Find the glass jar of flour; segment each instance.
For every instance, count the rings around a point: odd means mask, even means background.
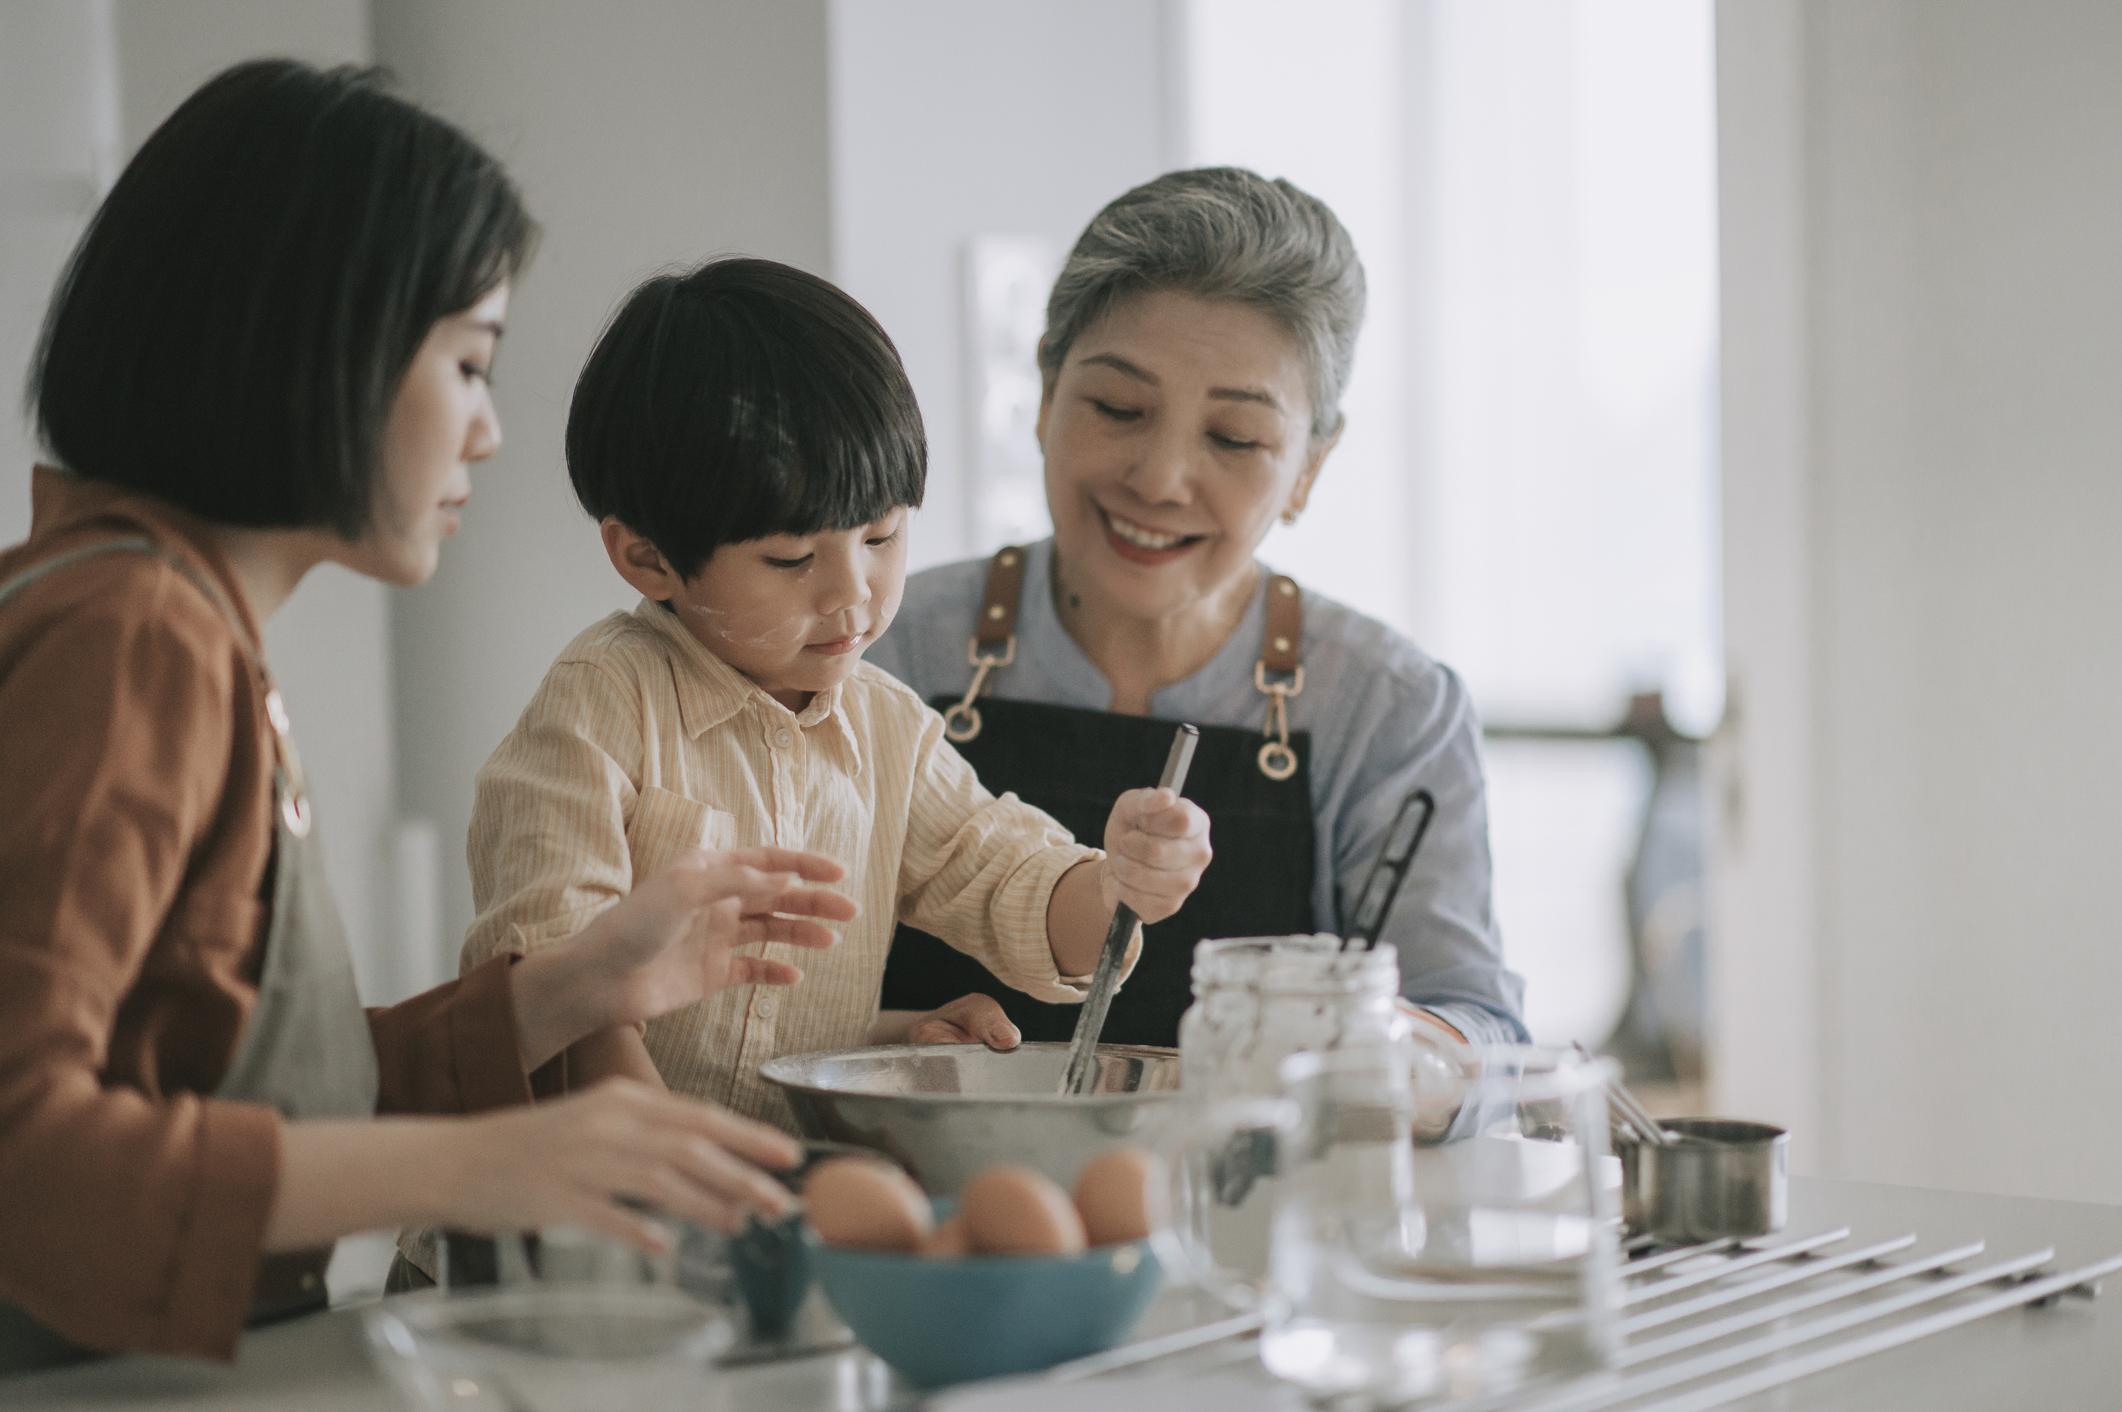
[[[1411,1021],[1398,1005],[1398,953],[1391,947],[1343,950],[1339,937],[1314,935],[1208,940],[1197,944],[1191,977],[1194,1000],[1178,1026],[1184,1090],[1203,1100],[1281,1096],[1280,1065],[1293,1054],[1383,1043],[1407,1035]]]
[[[1193,1001],[1178,1027],[1183,1089],[1190,1103],[1205,1105],[1248,1099],[1283,1098],[1282,1065],[1295,1054],[1375,1046],[1407,1039],[1414,1023],[1398,1003],[1398,953],[1390,947],[1345,950],[1339,937],[1316,934],[1203,941],[1196,946],[1192,975]],[[1198,1175],[1200,1194],[1189,1217],[1218,1266],[1257,1279],[1266,1273],[1269,1232],[1277,1184],[1274,1134],[1239,1132],[1230,1139]]]

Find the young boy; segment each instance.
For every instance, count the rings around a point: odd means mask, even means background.
[[[1169,917],[1194,888],[1210,858],[1207,816],[1167,790],[1131,790],[1114,805],[1101,855],[1013,796],[991,797],[944,737],[940,718],[911,690],[860,659],[898,610],[910,514],[924,495],[926,448],[917,405],[893,345],[867,312],[826,281],[766,260],[730,259],[650,280],[631,295],[592,351],[575,390],[565,444],[571,480],[617,571],[644,601],[587,629],[560,655],[516,726],[479,773],[469,850],[479,915],[465,941],[465,964],[568,936],[683,849],[774,844],[840,859],[859,913],[833,949],[811,952],[794,990],[740,983],[636,1031],[610,1032],[572,1051],[568,1082],[625,1071],[787,1126],[790,1115],[757,1066],[778,1055],[855,1046],[871,1040],[885,953],[901,918],[940,936],[1022,991],[1051,1002],[1081,999],[1115,905],[1126,901],[1145,922]],[[764,946],[765,962],[793,965],[796,948],[778,939]]]

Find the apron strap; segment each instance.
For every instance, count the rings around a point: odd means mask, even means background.
[[[980,611],[968,647],[968,663],[975,671],[964,697],[944,713],[946,737],[956,744],[967,743],[979,735],[984,724],[975,703],[991,671],[1012,664],[1016,651],[1015,628],[1019,610],[1026,554],[1022,546],[1006,546],[991,558]]]
[[[983,596],[983,603],[973,640],[973,648],[989,652],[1010,652],[1020,605],[1026,552],[1019,546],[1008,546],[999,551],[991,560]]]
[[[1303,691],[1301,592],[1293,578],[1277,574],[1269,578],[1261,655],[1255,665],[1254,684],[1269,700],[1264,743],[1256,756],[1265,777],[1281,782],[1295,775],[1299,763],[1289,735],[1288,701]],[[967,661],[974,671],[964,696],[944,712],[945,734],[953,743],[964,744],[978,737],[984,725],[976,703],[992,671],[1010,665],[1015,660],[1017,626],[1027,555],[1023,546],[1006,546],[991,559],[973,635],[968,642]]]
[[[100,542],[82,546],[34,564],[0,585],[0,604],[46,575],[78,561],[108,553],[125,552],[156,554],[157,550],[151,541],[142,536]]]
[[[1290,741],[1288,701],[1303,691],[1301,595],[1295,580],[1285,575],[1273,575],[1268,585],[1262,654],[1254,669],[1255,687],[1270,698],[1265,733],[1269,737],[1257,754],[1258,766],[1267,778],[1281,782],[1294,776],[1299,762]]]
[[[146,536],[128,536],[80,546],[35,564],[0,585],[0,604],[47,574],[88,558],[115,553],[135,553],[159,559],[195,587],[228,623],[243,654],[259,674],[265,688],[265,708],[275,739],[277,791],[283,820],[296,837],[306,837],[311,827],[311,813],[306,791],[306,781],[294,743],[284,702],[260,655],[251,646],[240,616],[221,588],[192,565]]]

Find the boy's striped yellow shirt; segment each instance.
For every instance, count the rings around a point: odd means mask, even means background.
[[[975,956],[1013,986],[1045,1001],[1081,1000],[1084,979],[1058,976],[1044,926],[1049,895],[1064,871],[1101,853],[1076,844],[1052,818],[1011,795],[991,796],[943,736],[940,717],[904,685],[870,665],[794,714],[707,650],[661,605],[648,601],[591,626],[560,654],[518,722],[478,774],[468,851],[478,915],[464,942],[463,965],[565,939],[686,848],[772,844],[824,853],[849,867],[843,886],[861,910],[829,951],[769,947],[807,973],[795,988],[737,987],[647,1025],[646,1046],[669,1087],[788,1127],[789,1111],[756,1069],[770,1057],[861,1045],[872,1022],[893,927],[901,917]]]

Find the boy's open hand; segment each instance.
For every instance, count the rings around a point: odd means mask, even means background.
[[[1109,911],[1124,901],[1144,923],[1161,921],[1176,913],[1198,884],[1212,857],[1207,814],[1195,804],[1164,788],[1130,790],[1119,797],[1109,817],[1103,842],[1108,855],[1099,869],[1100,894]]]
[[[970,993],[933,1010],[911,1017],[906,1039],[908,1044],[982,1044],[994,1051],[1008,1051],[1017,1048],[1021,1041],[1021,1033],[993,997],[980,993]]]
[[[738,951],[747,944],[772,942],[819,950],[837,940],[825,921],[845,922],[857,915],[853,900],[816,884],[838,881],[846,870],[830,858],[789,849],[762,847],[729,851],[697,850],[640,884],[620,903],[604,912],[570,944],[583,947],[593,986],[606,992],[602,1025],[636,1024],[701,999],[733,984],[791,985],[802,978],[802,970],[791,963]]]

